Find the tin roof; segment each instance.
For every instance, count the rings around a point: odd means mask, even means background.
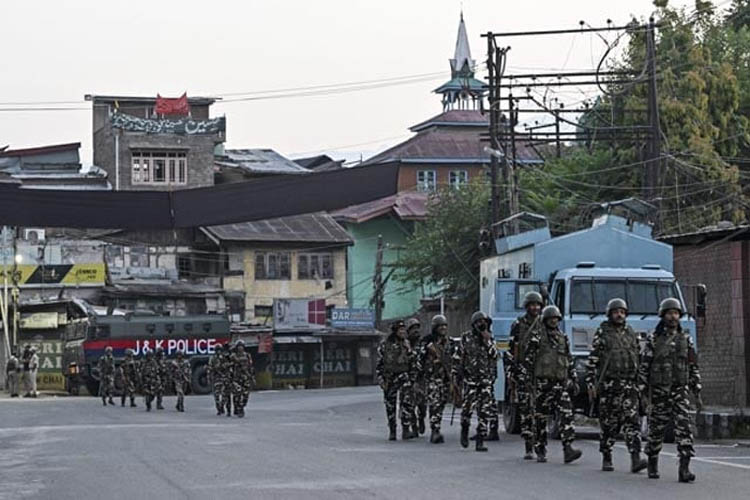
[[[366,203],[352,206],[337,210],[331,213],[334,219],[340,222],[351,223],[361,223],[389,213],[393,213],[402,220],[422,220],[426,218],[428,197],[427,193],[405,191],[392,196],[383,198]]]
[[[244,242],[288,242],[311,243],[331,243],[349,245],[352,241],[349,235],[330,215],[323,213],[314,213],[294,216],[248,222],[206,227],[202,229],[214,238],[225,241]]]
[[[228,149],[224,151],[224,154],[215,156],[215,165],[220,168],[235,168],[240,169],[248,173],[259,174],[309,174],[310,170],[286,158],[272,149],[262,149]]]

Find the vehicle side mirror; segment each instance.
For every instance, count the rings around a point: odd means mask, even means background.
[[[706,309],[707,287],[703,284],[698,284],[696,292],[696,317],[705,318],[706,314]]]
[[[542,283],[540,285],[540,293],[542,296],[544,300],[545,304],[550,304],[550,297],[548,288],[546,284]]]

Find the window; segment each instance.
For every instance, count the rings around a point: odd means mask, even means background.
[[[464,170],[452,170],[449,174],[449,182],[450,186],[454,188],[458,188],[468,183],[468,171]]]
[[[261,320],[270,321],[273,317],[273,310],[272,306],[256,305],[254,307],[254,316],[256,320]]]
[[[288,280],[291,278],[290,267],[290,254],[286,252],[256,252],[255,261],[255,278],[260,279],[273,280],[271,279]]]
[[[130,247],[130,267],[149,267],[149,254],[148,247],[142,246],[144,247]]]
[[[530,292],[540,292],[540,287],[538,283],[518,283],[516,289],[516,309],[520,310],[524,309],[523,305],[524,299],[526,294]]]
[[[187,161],[185,152],[134,151],[132,154],[132,184],[178,185],[187,183]]]
[[[333,279],[334,275],[333,270],[333,257],[331,253],[321,254],[317,254],[303,253],[298,256],[298,279]]]
[[[574,280],[571,289],[571,312],[586,314],[605,314],[608,301],[614,298],[624,298],[628,304],[630,314],[642,315],[646,314],[653,315],[657,313],[660,301],[665,297],[677,296],[676,286],[670,281],[623,280]]]
[[[421,170],[417,172],[417,187],[418,191],[424,192],[428,192],[436,190],[436,170]]]

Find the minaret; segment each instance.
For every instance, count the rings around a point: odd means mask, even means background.
[[[451,80],[434,91],[442,95],[443,110],[460,109],[464,110],[475,109],[482,109],[482,100],[485,93],[484,83],[476,79],[474,70],[475,62],[471,57],[469,41],[462,11],[461,13],[454,57],[449,60],[451,69]]]

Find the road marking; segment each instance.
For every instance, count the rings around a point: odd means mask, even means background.
[[[728,462],[721,460],[714,459],[710,458],[698,457],[692,457],[691,461],[707,463],[742,469],[745,470],[750,470],[750,465],[740,464]],[[662,451],[660,455],[665,455],[672,458],[678,458],[678,454]],[[627,449],[626,445],[618,444],[615,446],[622,449]],[[733,457],[730,459],[735,459],[738,457]]]
[[[201,423],[144,423],[142,424],[103,424],[99,425],[95,424],[77,425],[49,425],[0,428],[0,433],[28,432],[43,431],[76,431],[80,430],[87,431],[93,428],[108,429],[143,428],[145,427],[156,428],[215,428],[219,427],[224,428],[229,425],[239,428],[240,424]]]
[[[701,459],[708,460],[708,459],[713,460],[750,460],[750,456],[727,456],[723,457],[700,457]]]

